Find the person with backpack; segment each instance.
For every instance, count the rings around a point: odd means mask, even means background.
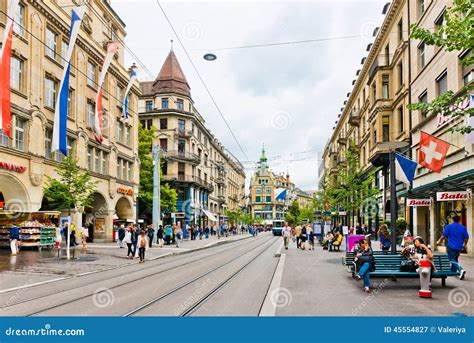
[[[391,243],[390,233],[386,224],[382,224],[379,229],[376,235],[380,237],[380,246],[382,251],[386,252],[390,249],[392,242]]]
[[[140,233],[140,234],[137,239],[137,243],[139,250],[139,256],[140,260],[139,263],[144,263],[145,259],[145,253],[148,243],[147,241],[148,239],[146,235],[144,230],[143,229]]]
[[[148,241],[149,243],[149,248],[152,248],[152,246],[154,235],[155,229],[154,231],[153,225],[150,225],[147,230]]]
[[[358,281],[363,279],[364,288],[364,292],[368,293],[372,292],[370,290],[371,283],[370,282],[370,272],[375,271],[375,259],[373,255],[373,252],[368,243],[368,239],[363,239],[358,242],[358,246],[355,250],[355,254],[356,258],[355,260],[357,273],[355,277]]]

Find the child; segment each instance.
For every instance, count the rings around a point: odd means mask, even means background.
[[[145,259],[145,251],[147,247],[148,244],[144,229],[140,232],[140,236],[138,238],[138,242],[137,244],[139,248],[139,252],[140,262],[138,263],[144,263]]]

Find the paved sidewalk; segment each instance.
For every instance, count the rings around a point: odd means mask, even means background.
[[[33,250],[21,250],[18,256],[10,256],[10,251],[5,249],[0,251],[0,290],[29,285],[40,282],[47,282],[61,278],[74,276],[118,267],[139,262],[138,259],[130,260],[126,258],[127,248],[119,248],[117,243],[88,243],[85,254],[82,250],[82,246],[77,246],[75,252],[75,260],[66,260],[64,256],[58,260],[57,255],[45,249],[41,251]],[[249,234],[227,236],[219,239],[215,236],[206,239],[190,241],[186,240],[181,242],[179,249],[174,245],[165,245],[161,248],[155,245],[146,251],[146,259],[154,259],[181,254],[235,241],[250,238]]]
[[[404,315],[413,316],[423,315],[432,316],[463,314],[474,315],[474,298],[470,299],[474,293],[474,257],[461,256],[460,262],[467,271],[466,278],[462,281],[455,277],[447,278],[447,287],[443,288],[440,279],[433,279],[433,296],[430,300],[418,297],[419,279],[400,279],[393,281],[389,278],[378,278],[370,280],[375,290],[369,294],[364,293],[362,289],[362,283],[353,279],[342,264],[341,259],[344,255],[345,247],[341,247],[341,252],[330,252],[317,245],[314,251],[306,251],[297,250],[295,244],[290,244],[289,250],[281,250],[286,255],[282,278],[279,290],[281,303],[277,306],[276,315],[280,316],[293,315],[338,316],[342,315],[353,316],[381,315],[398,316]]]

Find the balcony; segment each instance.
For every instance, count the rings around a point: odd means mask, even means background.
[[[216,178],[215,179],[216,184],[220,185],[224,185],[225,183],[225,178],[221,176],[220,176]]]
[[[181,138],[188,138],[192,137],[192,132],[193,131],[187,130],[176,128],[175,131],[175,136]]]
[[[193,153],[178,151],[180,150],[170,150],[165,153],[165,156],[170,160],[174,160],[182,162],[188,162],[192,164],[199,165],[199,164],[201,160],[199,156]]]
[[[220,202],[220,204],[225,202],[225,196],[223,195],[219,195],[217,196],[218,202],[219,204]]]
[[[207,181],[198,177],[190,175],[185,175],[179,174],[177,175],[166,175],[163,177],[165,181],[171,182],[172,183],[176,183],[191,184],[195,186],[206,190],[210,193],[214,192],[214,187]]]
[[[405,141],[399,141],[393,142],[379,142],[372,146],[369,152],[368,159],[370,163],[376,167],[388,166],[389,162],[389,154],[391,149],[397,149],[402,148],[410,144]]]
[[[358,126],[360,124],[361,114],[360,110],[355,110],[357,111],[352,111],[349,116],[349,124],[354,126]]]
[[[341,145],[346,145],[347,141],[347,137],[346,137],[342,135],[338,137],[338,143]]]

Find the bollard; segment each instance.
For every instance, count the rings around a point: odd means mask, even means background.
[[[430,289],[430,280],[431,268],[431,264],[429,260],[421,260],[419,264],[419,269],[418,267],[417,272],[420,276],[420,285],[419,296],[425,298],[431,298],[432,296],[432,292]]]

